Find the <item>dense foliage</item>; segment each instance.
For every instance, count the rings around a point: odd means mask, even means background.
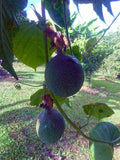
[[[83,61],[83,67],[86,74],[86,77],[90,85],[90,80],[93,73],[94,73],[100,68],[103,63],[103,60],[109,56],[107,55],[111,55],[113,50],[112,51],[112,47],[108,47],[108,45],[102,42],[96,46],[91,52],[91,53],[86,52],[86,53],[83,54],[82,63]]]

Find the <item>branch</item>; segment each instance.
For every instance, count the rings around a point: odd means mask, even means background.
[[[110,28],[115,21],[120,15],[120,11],[118,14],[111,23],[105,30],[102,36],[98,39],[96,43],[91,46],[91,47],[87,49],[88,50],[82,53],[83,54],[87,52],[92,48],[94,47],[99,43],[106,33]]]

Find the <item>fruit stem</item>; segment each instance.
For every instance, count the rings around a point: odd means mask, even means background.
[[[99,143],[107,144],[112,145],[112,142],[104,141],[97,140],[90,137],[89,137],[82,132],[80,128],[76,126],[77,125],[73,123],[66,114],[61,107],[59,103],[55,97],[54,94],[51,93],[51,95],[53,99],[53,100],[57,107],[60,112],[69,124],[81,135],[88,140],[91,141]]]
[[[16,81],[18,82],[15,82],[14,86],[16,87],[17,83],[19,86],[21,84],[32,87],[42,87],[43,85],[44,84],[34,85],[30,84],[20,80]]]
[[[49,60],[48,53],[48,48],[47,37],[43,32],[43,36],[45,48],[45,67],[46,67]],[[45,0],[41,0],[41,4],[42,16],[44,20],[44,26],[46,22],[45,8]],[[46,84],[43,86],[44,90],[44,94],[46,94]]]
[[[43,32],[43,36],[45,48],[45,67],[47,64],[49,59],[48,56],[48,48],[47,37]],[[45,8],[45,0],[41,0],[41,4],[42,16],[44,20],[44,26],[46,21]]]
[[[66,6],[65,2],[66,4],[65,0],[63,0],[63,4],[64,12],[64,18],[65,28],[66,34],[69,44],[70,52],[73,57],[74,55],[72,51],[71,44],[69,37],[68,30],[67,21],[66,10]]]

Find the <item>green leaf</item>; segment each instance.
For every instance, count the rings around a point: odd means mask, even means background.
[[[93,3],[93,8],[96,13],[103,22],[105,22],[103,15],[102,4],[102,2],[100,1],[96,1],[98,2]]]
[[[97,21],[97,18],[96,18],[92,20],[87,23],[86,27],[88,27],[92,25],[93,25],[93,23]]]
[[[104,33],[106,29],[103,29],[101,30],[95,35],[100,36],[102,36],[100,35]]]
[[[112,160],[113,156],[113,150],[112,146],[110,146],[106,144],[91,143],[90,144],[90,151],[92,160],[101,160],[99,159],[104,160]]]
[[[78,15],[78,12],[74,12],[71,16],[71,26],[72,26],[76,19]]]
[[[113,16],[113,12],[112,11],[110,2],[113,0],[109,1],[111,0],[73,0],[73,1],[75,4],[78,10],[79,10],[78,5],[81,4],[85,4],[92,3],[93,4],[93,8],[96,13],[103,22],[105,22],[103,14],[102,5],[104,5],[107,9],[109,13]]]
[[[54,95],[59,103],[60,105],[61,103],[61,105],[65,103],[67,106],[71,108],[71,106],[69,104],[69,99],[65,97],[59,97]]]
[[[103,2],[104,6],[106,7],[109,13],[113,16],[114,16],[112,11],[110,1],[106,1],[108,0],[104,1]]]
[[[72,51],[73,53],[76,58],[80,61],[82,60],[82,56],[79,46],[79,44],[72,43],[74,44],[71,45]],[[71,55],[70,51],[71,50],[67,48],[65,52],[63,53]]]
[[[13,47],[14,55],[23,63],[34,69],[39,66],[45,63],[45,48],[43,36],[43,31],[40,30],[36,23],[32,22],[31,23],[25,22],[27,23],[23,23],[20,25],[20,29],[19,31],[13,39]],[[48,41],[48,48],[50,48],[50,38]],[[52,51],[47,51],[49,52],[49,56],[53,53],[53,49]]]
[[[91,38],[87,40],[85,48],[88,53],[92,53],[91,52],[94,48],[93,44],[94,45],[97,41],[97,38],[95,37],[93,38]]]
[[[41,97],[44,93],[43,94],[43,89],[39,89],[39,90],[34,93],[34,94],[30,96],[30,105],[35,106],[39,106],[42,101],[42,97]]]
[[[14,14],[10,8],[9,5],[9,1],[7,0],[5,1],[1,1],[0,6],[0,16],[1,14],[0,19],[0,59],[2,59],[2,64],[1,64],[3,67],[5,69],[12,75],[17,79],[18,79],[15,71],[12,65],[13,60],[14,56],[13,57],[12,43],[11,32],[11,28],[16,25],[15,19],[15,15]]]
[[[83,108],[85,113],[94,117],[98,118],[99,120],[103,118],[110,117],[114,112],[112,109],[105,104],[103,103],[96,103],[92,104],[84,105]]]
[[[42,97],[40,96],[44,95],[44,91],[42,87],[41,89],[40,89],[34,93],[34,94],[30,96],[30,105],[35,106],[39,106],[42,102]],[[66,103],[70,108],[69,103],[69,99],[65,97],[61,97],[55,96],[55,97],[60,104]],[[46,94],[50,94],[51,98],[52,96],[52,95],[48,89],[46,89]]]
[[[96,127],[93,128],[90,132],[90,137],[94,139],[104,141],[111,142],[116,139],[120,136],[120,133],[117,127],[111,123],[107,122],[101,122],[97,124]],[[96,143],[92,141],[89,142],[89,147],[92,158],[92,160],[112,160],[113,156],[113,149],[112,145],[104,144],[100,143]]]
[[[49,0],[46,0],[45,3],[45,7],[47,10],[52,20],[56,22],[59,26],[64,27],[65,27],[64,20],[64,16],[63,1],[61,0],[57,0],[53,1]],[[66,3],[66,12],[67,16],[66,14],[67,19],[67,23],[69,27],[71,23],[70,22],[70,17],[69,4],[69,0],[67,0]]]

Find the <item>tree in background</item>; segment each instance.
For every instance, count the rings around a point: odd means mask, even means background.
[[[106,58],[103,62],[101,69],[102,72],[106,75],[110,75],[111,77],[111,74],[113,78],[114,78],[118,77],[119,79],[120,69],[120,32],[116,31],[118,32],[112,33],[111,33],[107,35],[104,37],[103,41],[109,44],[109,46],[112,46],[113,48],[113,53]]]
[[[102,64],[104,59],[107,57],[109,56],[107,55],[111,55],[113,51],[112,48],[113,47],[108,47],[108,45],[103,42],[99,42],[101,43],[97,45],[91,52],[92,53],[85,52],[82,57],[82,61],[84,70],[86,75],[86,79],[88,83],[89,87],[90,86],[91,78],[94,73],[100,68]]]
[[[74,26],[74,21],[76,16],[77,18],[77,13],[74,13],[71,18],[72,20],[73,18],[73,22],[72,24],[70,29],[69,27],[69,32],[72,42],[73,42],[71,46],[74,54],[82,63],[88,85],[90,86],[91,78],[93,73],[94,73],[100,68],[102,64],[104,59],[110,55],[111,55],[113,51],[113,47],[110,45],[109,45],[108,41],[102,41],[94,47],[93,45],[97,42],[98,37],[104,32],[104,29],[99,31],[97,31],[98,27],[94,27],[93,25],[95,21],[96,22],[97,19],[94,19],[87,23],[80,24],[80,22],[78,22],[78,24]]]
[[[26,11],[22,10],[24,11],[19,12],[16,16],[17,20],[19,24],[26,22],[29,22],[29,18],[28,20]]]

